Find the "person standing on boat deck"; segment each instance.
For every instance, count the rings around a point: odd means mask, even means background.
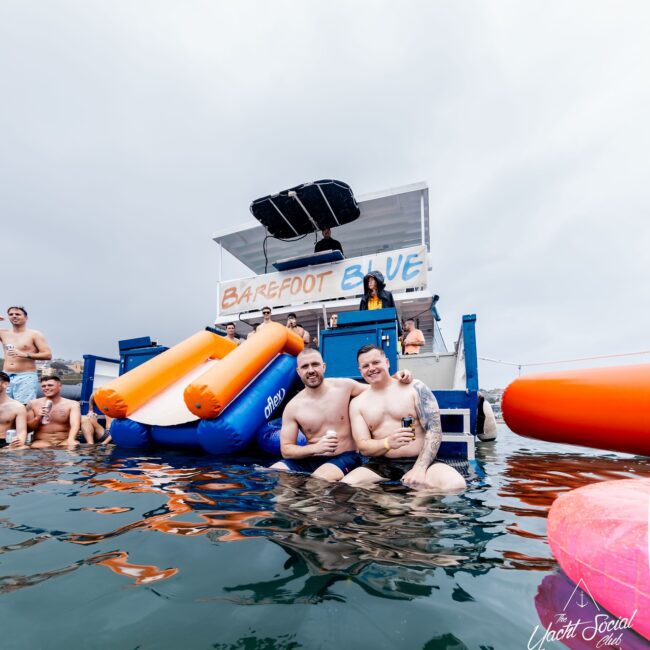
[[[409,487],[433,489],[443,492],[457,492],[466,488],[466,481],[455,469],[441,462],[434,462],[442,440],[442,432],[439,408],[436,400],[429,388],[419,380],[415,380],[410,386],[405,386],[393,380],[388,373],[389,362],[381,348],[367,344],[360,349],[357,356],[360,372],[370,388],[354,399],[350,405],[350,417],[352,432],[360,453],[371,458],[367,464],[352,471],[344,478],[344,482],[354,486],[364,486],[387,480],[400,480]],[[405,427],[401,424],[406,417],[412,418],[412,426]]]
[[[263,320],[262,322],[258,324],[255,330],[256,332],[272,321],[271,318],[271,308],[267,306],[264,306],[261,311],[262,312]]]
[[[308,332],[301,325],[297,323],[297,318],[295,313],[289,313],[287,316],[287,322],[286,327],[294,332],[301,337],[306,347],[310,344],[310,336]]]
[[[425,338],[421,330],[416,328],[414,319],[407,319],[404,323],[404,331],[402,341],[403,354],[410,355],[415,354],[419,354],[423,345],[425,344]]]
[[[67,445],[69,449],[79,444],[76,438],[81,426],[81,416],[78,402],[61,397],[61,379],[56,376],[41,378],[41,387],[44,397],[33,400],[27,405],[27,424],[29,429],[34,431],[34,440],[31,445],[32,448],[47,448]]]
[[[43,334],[39,331],[26,328],[28,316],[24,306],[13,306],[8,308],[7,312],[9,320],[12,326],[11,330],[0,330],[0,340],[4,346],[5,360],[3,370],[10,376],[9,397],[25,404],[36,398],[38,386],[38,377],[35,360],[49,360],[53,357],[50,348]]]
[[[379,271],[370,271],[364,278],[364,294],[360,301],[359,310],[370,310],[388,308],[396,308],[396,306],[392,293],[385,289],[385,282],[383,274]],[[398,331],[398,335],[401,336],[402,332],[398,315],[397,323]]]
[[[280,435],[283,460],[273,464],[271,468],[289,471],[310,473],[315,477],[330,481],[338,481],[361,462],[350,428],[349,409],[350,399],[368,389],[366,385],[348,378],[324,378],[326,367],[318,350],[306,348],[297,356],[297,372],[305,388],[289,402],[284,410]],[[401,371],[396,375],[403,383],[412,381],[411,372]],[[308,445],[301,446],[297,443],[299,429],[306,435]]]
[[[227,333],[225,338],[230,341],[237,345],[241,345],[242,341],[241,339],[235,336],[235,324],[231,322],[226,324],[226,331]]]
[[[343,251],[341,243],[331,237],[331,231],[329,228],[325,228],[321,231],[323,239],[317,241],[314,247],[314,252],[316,253],[331,250],[339,250],[343,255]]]
[[[383,274],[379,271],[370,271],[364,278],[364,294],[360,302],[359,310],[372,310],[392,307],[396,307],[394,299],[391,292],[385,289],[385,282]]]
[[[8,374],[4,372],[0,372],[0,448],[15,449],[24,449],[28,447],[26,443],[27,437],[26,412],[25,406],[18,401],[10,398],[7,393],[10,383],[10,379]],[[15,432],[14,439],[8,442],[7,439],[9,432]]]

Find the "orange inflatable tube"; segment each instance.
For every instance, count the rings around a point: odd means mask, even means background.
[[[650,364],[588,369],[539,374],[518,378],[506,388],[502,401],[502,409],[505,421],[510,429],[523,436],[554,442],[573,444],[634,454],[650,456]]]
[[[281,324],[272,322],[257,330],[256,334],[236,349],[218,364],[211,368],[195,380],[185,389],[184,399],[189,411],[204,419],[217,417],[225,408],[258,374],[277,354],[284,352],[294,355],[300,354],[304,347],[302,338]]]
[[[113,418],[126,418],[137,409],[198,365],[210,358],[221,359],[237,347],[234,343],[209,331],[203,331],[195,334],[184,341],[144,363],[98,389],[94,395],[94,402],[103,413]]]

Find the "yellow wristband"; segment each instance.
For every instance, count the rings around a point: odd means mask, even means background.
[[[391,448],[388,441],[388,438],[384,438],[384,448],[385,446],[386,450],[390,450]]]

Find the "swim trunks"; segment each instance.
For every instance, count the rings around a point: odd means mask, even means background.
[[[416,459],[415,458],[399,459],[395,459],[380,457],[372,457],[362,466],[372,471],[383,479],[389,481],[400,481],[404,475],[412,468]]]
[[[320,467],[325,464],[332,464],[339,468],[345,475],[361,464],[361,457],[356,451],[349,451],[336,456],[317,456],[294,460],[292,459],[283,459],[282,461],[288,468],[291,471],[311,474]]]
[[[38,375],[36,371],[28,371],[17,373],[8,373],[10,380],[10,384],[7,391],[7,395],[11,398],[20,402],[26,404],[37,397],[38,383]]]
[[[4,448],[4,447],[8,446],[9,443],[7,443],[6,439],[2,438],[0,438],[0,449]]]
[[[402,477],[413,467],[416,459],[414,458],[395,459],[382,457],[372,457],[362,466],[372,471],[386,481],[401,481]],[[448,462],[442,458],[436,458],[434,463],[442,463],[453,467],[452,462]]]

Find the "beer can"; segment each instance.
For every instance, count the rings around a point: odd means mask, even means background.
[[[48,399],[45,403],[45,406],[47,410],[47,414],[43,416],[42,415],[41,422],[43,424],[47,424],[50,422],[50,418],[49,414],[51,410],[53,405],[52,401]]]

